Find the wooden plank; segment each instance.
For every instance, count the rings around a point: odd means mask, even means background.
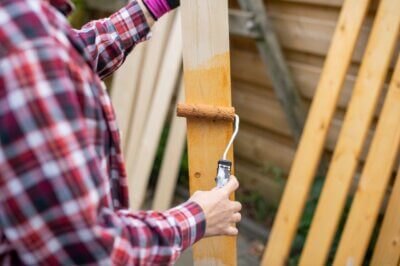
[[[281,47],[274,30],[272,29],[269,16],[266,11],[263,0],[238,0],[239,4],[241,8],[253,12],[255,16],[254,21],[255,25],[260,31],[262,38],[257,38],[256,41],[259,52],[267,70],[269,78],[271,79],[275,93],[280,102],[285,113],[286,119],[293,132],[293,135],[297,143],[299,141],[303,128],[307,111],[301,99],[298,91],[294,83],[285,60]]]
[[[228,2],[223,0],[218,1],[212,0],[181,0],[183,33],[184,71],[184,77],[186,96],[186,102],[190,104],[206,104],[227,107],[231,106],[231,91],[229,45]],[[232,123],[220,121],[210,121],[194,119],[188,119],[188,144],[189,162],[190,192],[193,193],[198,190],[208,190],[215,187],[216,166],[223,153],[232,133]],[[202,240],[194,246],[194,265],[236,265],[236,237],[224,237],[211,238]],[[233,152],[231,148],[228,158],[233,161]]]
[[[254,15],[252,12],[241,10],[236,9],[232,9],[230,10],[229,11],[229,19],[230,33],[233,34],[251,38],[257,38],[261,37],[259,32],[255,28],[250,26],[255,24],[254,23]]]
[[[334,265],[361,265],[363,261],[380,209],[397,157],[400,145],[400,56],[397,65],[385,102],[383,109],[361,178],[345,226],[334,261]],[[400,27],[400,2],[396,0],[382,1],[378,12],[377,21],[378,22],[387,20],[384,28],[388,36],[381,41],[383,42],[392,42],[390,34],[394,34],[396,41]],[[378,46],[373,46],[379,51],[389,51],[379,49]],[[394,33],[389,29],[393,27]],[[375,60],[378,68],[378,60]],[[336,194],[335,200],[339,200]]]
[[[328,132],[329,126],[331,122],[350,61],[361,27],[362,23],[367,11],[369,2],[368,0],[358,1],[347,0],[344,5],[338,23],[319,84],[315,98],[313,102],[300,144],[293,163],[292,168],[272,230],[267,248],[261,265],[284,265],[289,254],[291,245],[295,235],[300,218],[322,155],[324,145]]]
[[[141,67],[143,63],[144,55],[146,44],[142,43],[137,46],[131,54],[127,58],[125,62],[121,67],[114,75],[112,85],[111,96],[113,104],[115,108],[117,119],[121,133],[122,140],[121,140],[123,149],[125,150],[126,141],[129,131],[129,125],[135,104],[135,99],[138,85],[140,81],[140,77]]]
[[[371,265],[374,266],[389,265],[387,266],[395,265],[400,262],[400,194],[400,169],[399,167],[393,188],[391,194],[385,215],[380,231],[378,239],[376,243],[372,258]]]
[[[138,89],[138,94],[136,102],[135,110],[131,118],[129,134],[129,140],[127,143],[126,158],[127,168],[132,170],[137,158],[138,151],[142,136],[144,127],[147,120],[149,108],[158,77],[161,64],[171,27],[174,20],[175,13],[170,13],[157,22],[153,29],[153,38],[148,42],[142,70],[140,83]],[[128,176],[133,174],[128,172]]]
[[[300,265],[309,265],[311,261],[317,265],[323,265],[326,260],[348,195],[364,144],[383,86],[392,56],[400,27],[400,2],[396,0],[383,0],[379,8],[376,20],[372,30],[371,36],[355,86],[353,95],[345,119],[327,176],[326,180],[305,246]]]
[[[180,23],[180,16],[176,16],[166,49],[163,51],[165,55],[162,62],[160,72],[150,110],[140,143],[138,156],[133,168],[127,170],[133,174],[130,178],[130,183],[134,185],[130,192],[131,208],[136,211],[142,206],[155,157],[160,139],[164,126],[168,111],[181,69],[182,63],[182,39]]]
[[[177,117],[174,112],[170,128],[170,131],[167,142],[159,176],[155,193],[153,204],[153,210],[163,211],[167,209],[171,206],[179,172],[186,141],[186,124],[184,119]],[[183,81],[181,81],[177,103],[184,102],[184,94]]]

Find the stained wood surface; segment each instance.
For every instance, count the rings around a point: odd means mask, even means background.
[[[347,0],[344,4],[327,58],[314,100],[312,105],[302,138],[295,157],[290,175],[280,205],[272,230],[267,248],[263,258],[262,265],[284,265],[289,254],[291,245],[294,238],[301,215],[323,151],[323,147],[328,133],[329,126],[331,122],[345,77],[358,36],[364,18],[366,14],[369,0],[357,1]]]
[[[333,157],[319,201],[305,246],[300,264],[305,265],[312,263],[316,265],[323,265],[327,258],[348,195],[364,144],[383,85],[397,40],[398,33],[400,28],[400,2],[396,0],[382,0],[371,35],[355,86],[353,94]],[[374,162],[366,161],[367,165]]]
[[[346,223],[334,261],[334,265],[343,265],[351,263],[355,265],[361,265],[363,261],[370,239],[373,229],[375,225],[391,174],[396,161],[400,145],[400,56],[398,61],[384,106],[368,156]],[[393,0],[381,1],[382,9],[386,4],[385,11],[381,14],[385,17],[377,17],[377,19],[388,20],[387,23],[392,22],[390,25],[386,24],[386,31],[391,26],[397,29],[396,37],[399,29],[396,25],[400,23],[400,2]],[[384,39],[390,43],[389,35]]]
[[[153,204],[153,209],[155,210],[162,211],[167,209],[171,206],[178,177],[183,154],[186,142],[186,123],[185,119],[177,117],[175,113],[173,113],[172,123],[171,121],[170,129],[160,171],[156,188]],[[184,92],[183,81],[181,81],[177,103],[184,102]]]
[[[226,107],[231,107],[231,93],[228,20],[228,2],[223,0],[181,0],[183,33],[184,71],[184,81],[187,104],[205,104]],[[209,121],[194,119],[188,119],[188,144],[189,162],[190,192],[193,193],[198,190],[208,190],[214,188],[217,162],[221,157],[232,133],[232,123],[220,121]],[[202,240],[194,246],[194,265],[236,265],[236,237],[215,237]],[[230,160],[234,159],[232,149],[227,156]]]
[[[390,266],[392,265],[396,266],[400,261],[400,193],[400,169],[398,169],[398,174],[395,180],[395,183],[392,189],[391,195],[380,231],[379,236],[374,249],[373,256],[371,263],[372,266],[377,266],[386,265]]]
[[[144,128],[142,137],[140,140],[138,152],[139,156],[136,157],[134,166],[128,169],[128,173],[133,173],[129,180],[133,185],[133,189],[130,190],[130,205],[133,210],[137,210],[142,206],[156,153],[171,101],[181,71],[182,59],[182,39],[180,21],[180,17],[178,14],[175,18],[171,33],[166,48],[163,52],[164,56],[161,63],[160,72],[154,94],[152,98],[149,114]]]

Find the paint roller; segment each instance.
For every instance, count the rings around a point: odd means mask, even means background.
[[[180,117],[202,119],[216,121],[226,121],[234,123],[234,129],[233,134],[222,156],[222,159],[218,161],[217,171],[217,175],[215,179],[216,183],[219,188],[224,186],[229,181],[231,174],[232,166],[232,162],[227,159],[227,155],[238,133],[240,121],[239,116],[235,114],[235,108],[231,107],[220,107],[202,104],[178,104],[177,109],[177,115]]]

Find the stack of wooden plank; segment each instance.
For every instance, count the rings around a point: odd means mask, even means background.
[[[171,105],[175,99],[182,99],[183,95],[182,82],[182,42],[180,16],[176,12],[172,12],[160,20],[152,30],[152,36],[150,40],[136,47],[123,66],[114,76],[111,91],[112,100],[115,107],[118,121],[121,131],[123,149],[126,162],[130,195],[130,205],[133,210],[139,210],[142,206],[148,189],[149,181],[160,140]],[[169,207],[174,190],[185,141],[185,121],[178,120],[173,116],[165,156],[161,169],[159,181],[153,206],[154,209],[162,210]]]

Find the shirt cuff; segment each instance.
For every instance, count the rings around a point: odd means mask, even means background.
[[[142,9],[137,1],[132,1],[110,17],[110,22],[114,27],[118,35],[121,40],[124,49],[130,51],[136,44],[149,38],[150,28],[148,24]]]
[[[193,202],[187,202],[166,212],[171,215],[175,218],[179,225],[181,231],[182,243],[182,251],[186,249],[191,246],[198,241],[204,236],[206,227],[206,221],[204,213],[201,207],[197,203]]]

